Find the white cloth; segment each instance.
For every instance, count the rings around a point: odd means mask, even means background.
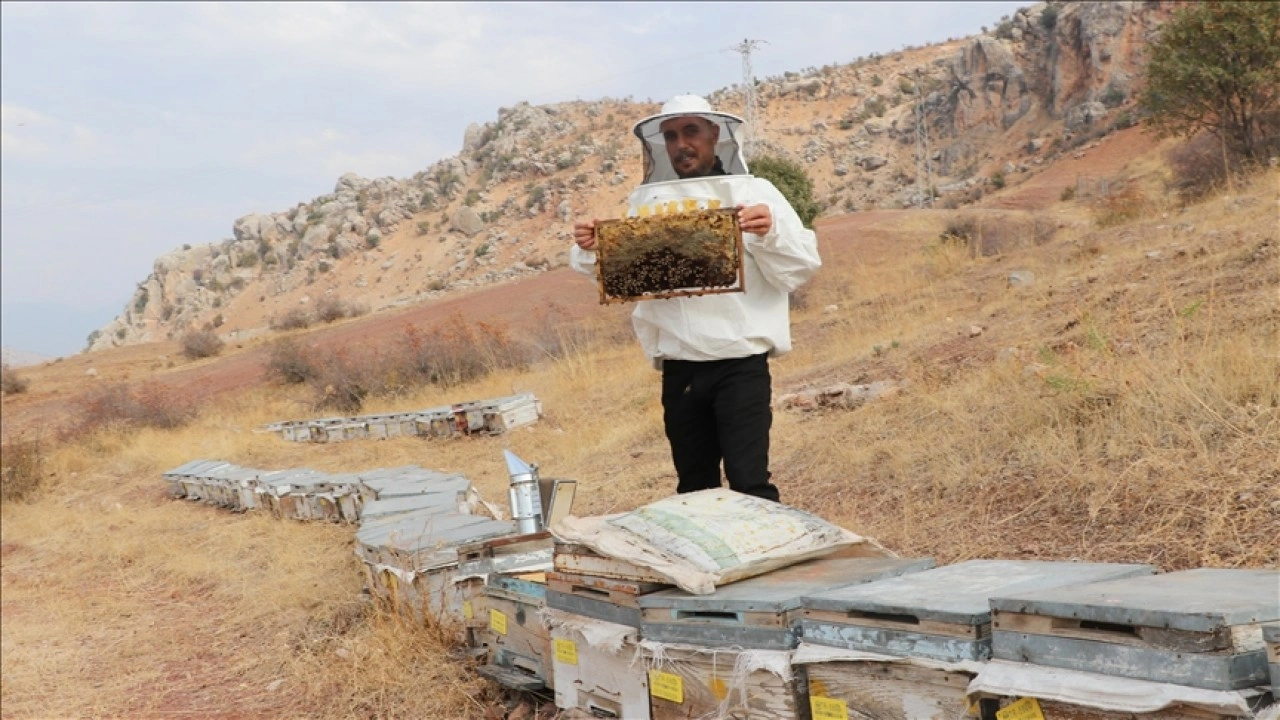
[[[745,291],[698,296],[639,301],[632,315],[633,326],[644,353],[659,370],[664,359],[703,361],[738,358],[764,353],[777,357],[791,350],[789,293],[808,281],[821,265],[814,231],[807,229],[780,191],[769,181],[749,175],[730,175],[671,181],[640,186],[629,198],[629,216],[639,215],[642,206],[694,199],[703,207],[767,204],[774,220],[770,231],[762,236],[743,233]],[[581,250],[575,243],[570,250],[570,264],[576,271],[595,277],[595,252]]]

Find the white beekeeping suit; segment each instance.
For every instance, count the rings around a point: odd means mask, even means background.
[[[655,214],[674,200],[679,208],[694,204],[701,209],[768,204],[773,218],[772,228],[763,236],[743,232],[745,292],[639,301],[633,313],[633,326],[646,356],[660,369],[664,359],[703,361],[744,357],[761,353],[778,356],[791,350],[788,294],[810,279],[821,265],[814,233],[805,226],[781,192],[769,181],[749,175],[736,135],[743,121],[734,115],[714,111],[703,98],[685,95],[666,102],[658,114],[639,121],[632,131],[641,140],[645,171],[643,183],[629,195],[627,216]],[[670,161],[658,125],[667,118],[691,115],[703,117],[721,128],[715,149],[717,174],[706,177],[679,179]],[[573,269],[595,277],[595,253],[573,246],[569,258]]]

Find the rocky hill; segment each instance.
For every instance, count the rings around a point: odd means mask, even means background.
[[[496,120],[467,128],[460,153],[406,179],[341,176],[332,192],[277,213],[248,215],[233,221],[231,237],[206,245],[184,246],[159,258],[119,317],[89,337],[88,350],[180,337],[191,330],[212,329],[232,342],[260,335],[292,314],[321,304],[377,311],[547,270],[565,263],[573,216],[615,216],[640,175],[639,149],[628,130],[635,120],[659,109],[657,104],[603,98],[599,101],[499,108]],[[829,214],[930,204],[957,206],[976,201],[987,189],[1024,181],[1081,143],[1134,121],[1129,106],[1142,73],[1144,49],[1176,3],[1146,2],[1054,2],[1025,7],[984,34],[757,81],[760,148],[804,163]],[[709,94],[714,106],[741,112],[744,89],[732,86]]]

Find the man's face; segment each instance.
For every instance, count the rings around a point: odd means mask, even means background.
[[[707,119],[696,116],[682,116],[668,119],[659,124],[669,158],[676,173],[681,179],[706,176],[711,170],[716,160],[715,149],[719,134],[719,127]]]

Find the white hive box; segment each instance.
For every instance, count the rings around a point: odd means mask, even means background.
[[[578,708],[598,717],[632,718],[642,720],[650,717],[648,677],[639,654],[639,635],[636,627],[611,623],[580,615],[548,609],[546,615],[550,631],[556,706],[563,709]]]

